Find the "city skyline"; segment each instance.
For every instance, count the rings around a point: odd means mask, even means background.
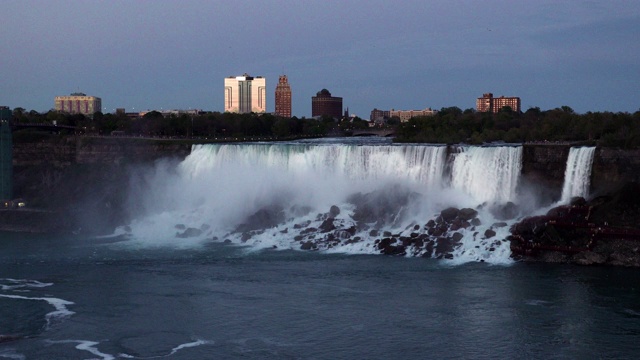
[[[549,109],[567,105],[582,113],[589,111],[637,111],[640,107],[640,45],[635,39],[640,32],[640,2],[554,1],[521,2],[516,7],[505,1],[407,1],[400,4],[389,1],[347,1],[342,3],[274,1],[254,2],[186,1],[178,4],[171,1],[138,2],[130,1],[96,2],[58,1],[55,6],[42,1],[3,1],[3,10],[8,14],[0,31],[0,48],[7,49],[1,59],[0,104],[44,112],[52,108],[51,97],[81,91],[101,97],[107,113],[121,107],[133,112],[149,109],[182,109],[225,110],[219,79],[247,71],[272,79],[267,88],[267,112],[274,112],[275,78],[284,73],[294,85],[293,116],[311,116],[311,97],[322,87],[340,95],[351,112],[365,119],[373,108],[434,109],[451,106],[474,109],[477,96],[488,91],[521,97],[523,112],[530,107]],[[253,19],[244,26],[235,26],[237,15]]]

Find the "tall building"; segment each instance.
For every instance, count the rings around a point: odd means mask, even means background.
[[[10,125],[10,121],[12,114],[11,110],[5,106],[0,106],[0,200],[11,200],[13,195],[12,193],[13,187],[13,170],[12,163],[13,159],[12,154],[12,135]]]
[[[73,93],[69,96],[55,96],[55,110],[70,113],[78,113],[91,116],[96,112],[102,111],[101,98],[87,95],[83,93]]]
[[[476,99],[476,110],[479,112],[487,112],[496,113],[500,111],[503,107],[510,107],[513,111],[517,112],[521,112],[521,101],[519,97],[507,97],[503,96],[496,98],[494,98],[492,93],[486,93],[481,97]]]
[[[278,83],[276,87],[275,94],[275,115],[288,118],[292,117],[292,98],[291,89],[286,75],[280,75]]]
[[[333,97],[327,89],[323,89],[317,93],[316,96],[312,97],[312,117],[321,116],[327,115],[328,116],[339,119],[342,117],[342,97]]]
[[[225,112],[240,113],[266,113],[266,79],[261,76],[252,77],[245,73],[243,76],[232,76],[225,78],[224,82],[225,90]]]

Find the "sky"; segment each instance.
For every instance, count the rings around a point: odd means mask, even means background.
[[[565,105],[580,113],[591,111],[634,112],[640,110],[640,0],[593,1],[589,0],[385,0],[226,0],[137,1],[5,0],[0,2],[0,105],[44,112],[54,107],[54,97],[78,91],[101,98],[105,114],[121,107],[129,111],[180,109],[224,110],[224,77],[246,74],[267,78],[267,112],[274,112],[274,94],[279,75],[286,74],[292,87],[293,116],[311,116],[311,97],[324,88],[343,99],[343,106],[362,118],[368,118],[372,109],[439,109],[444,107],[475,108],[475,100],[484,93],[520,97],[523,111],[533,106],[548,110]]]

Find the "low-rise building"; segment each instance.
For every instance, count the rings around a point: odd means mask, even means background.
[[[396,117],[400,119],[401,122],[405,122],[409,121],[412,117],[428,116],[432,116],[436,114],[438,110],[432,110],[431,108],[427,108],[422,110],[396,110],[392,109],[390,112],[390,117],[392,118]]]
[[[482,97],[476,99],[476,110],[479,112],[485,112],[496,113],[505,107],[509,107],[513,111],[517,112],[521,112],[521,101],[519,97],[508,97],[502,96],[495,98],[492,93],[484,93]]]
[[[395,117],[399,119],[401,122],[405,122],[414,117],[425,116],[432,116],[437,114],[437,110],[432,110],[431,108],[427,108],[422,110],[397,110],[393,109],[389,110],[381,110],[374,108],[371,112],[370,117],[370,121],[378,124],[383,123],[390,119]]]
[[[371,111],[370,116],[370,121],[376,123],[383,123],[390,118],[390,111],[388,110],[380,110],[376,108],[375,108]]]
[[[90,116],[97,112],[101,112],[102,110],[101,98],[93,96],[88,96],[83,93],[73,93],[68,96],[56,96],[54,100],[54,110],[69,113],[78,113]]]

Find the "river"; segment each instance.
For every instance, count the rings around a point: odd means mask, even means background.
[[[510,260],[508,243],[491,204],[509,202],[524,204],[507,224],[550,205],[535,202],[518,184],[519,147],[503,146],[492,149],[461,148],[452,163],[439,148],[393,146],[384,141],[369,140],[346,144],[319,141],[290,144],[215,145],[196,148],[182,164],[160,164],[131,183],[132,221],[106,237],[59,236],[0,232],[0,358],[15,359],[457,359],[528,358],[532,359],[637,358],[640,354],[637,342],[640,331],[640,274],[635,269],[522,263]],[[445,259],[416,248],[400,256],[381,256],[376,247],[377,231],[425,232],[421,223],[437,217],[441,209],[451,206],[477,208],[477,224],[457,230],[461,240]],[[354,192],[379,208],[376,224],[357,220],[358,209],[352,200]],[[310,234],[309,228],[321,228],[328,218],[335,226],[353,229],[347,241],[327,240],[321,232]],[[262,210],[275,206],[286,215],[274,225]],[[316,251],[302,251],[299,236],[313,236]],[[394,208],[394,195],[411,194],[407,201]],[[263,213],[260,230],[248,221]],[[493,228],[496,236],[477,235]]]

